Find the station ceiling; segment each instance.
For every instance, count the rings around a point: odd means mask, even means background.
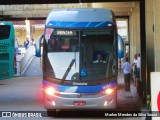
[[[59,4],[74,3],[85,3],[100,2],[129,2],[138,1],[142,1],[140,0],[0,0],[0,5],[6,5],[21,4]]]
[[[16,4],[4,5],[0,5],[0,20],[15,19],[13,20],[28,19],[46,19],[46,17],[48,14],[52,9],[63,8],[78,8],[82,7],[87,8],[85,7],[102,8],[107,8],[113,10],[114,14],[115,12],[116,17],[119,16],[119,17],[130,16],[134,10],[139,10],[139,2],[135,1],[134,2],[130,0],[130,2],[124,1],[126,2],[103,2],[85,3],[80,4],[78,3],[73,3],[65,4],[67,3],[62,4],[58,3],[60,4]]]

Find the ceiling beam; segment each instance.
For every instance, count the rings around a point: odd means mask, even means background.
[[[69,3],[81,3],[79,2],[83,3],[87,3],[100,2],[129,2],[138,1],[142,1],[140,0],[0,0],[0,5],[11,5],[26,4],[62,4],[66,3],[64,4]]]

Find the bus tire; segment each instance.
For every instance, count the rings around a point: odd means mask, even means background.
[[[56,116],[56,110],[54,109],[47,109],[47,113],[48,117],[52,117]]]

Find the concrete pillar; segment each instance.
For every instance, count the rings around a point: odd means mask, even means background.
[[[150,77],[150,72],[153,72],[155,68],[154,55],[155,57],[154,52],[154,39],[153,24],[153,15],[154,17],[153,10],[153,0],[146,0],[145,3],[145,16],[146,20],[145,18],[146,26],[146,59],[147,57],[146,63],[146,67],[147,71],[146,69],[147,74],[145,75],[147,75],[146,78],[146,83],[147,97],[148,95],[147,100],[148,98],[147,105],[149,108],[150,104],[150,80],[151,82]]]
[[[153,0],[146,0],[146,42],[147,48],[146,46],[147,56],[147,61],[148,71],[152,71],[153,73],[154,69],[154,39],[153,24],[154,24],[153,21],[154,23],[153,18],[154,14],[153,13]]]
[[[32,40],[34,37],[33,38],[35,31],[35,25],[33,25],[37,23],[37,21],[30,20],[30,32],[31,42]]]
[[[133,57],[136,51],[136,45],[135,34],[134,30],[135,28],[135,24],[134,26],[135,22],[134,19],[135,15],[133,14],[132,13],[129,19],[129,23],[130,29],[129,27],[130,35],[130,58],[131,62],[132,62],[134,58]]]
[[[27,36],[30,41],[31,39],[31,27],[30,20],[25,20],[26,26],[26,38]]]
[[[129,26],[130,38],[130,54],[131,62],[133,62],[134,56],[134,54],[139,53],[140,53],[140,16],[139,3],[136,3],[136,7],[132,10],[129,20],[129,24],[130,28]]]
[[[155,72],[156,72],[160,71],[160,62],[159,64],[160,58],[160,45],[159,47],[160,43],[160,9],[159,4],[160,6],[160,0],[153,0],[153,4],[154,8],[153,6],[154,16],[154,46],[155,60]]]

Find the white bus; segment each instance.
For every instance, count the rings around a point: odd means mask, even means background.
[[[118,55],[118,49],[121,56],[123,52],[123,47],[118,48],[118,39],[117,30],[114,13],[110,10],[106,9],[88,8],[80,8],[78,9],[60,9],[52,10],[49,14],[46,21],[45,28],[45,33],[38,38],[36,45],[36,56],[39,57],[41,56],[41,42],[43,38],[43,91],[44,105],[47,110],[49,115],[53,115],[58,109],[93,109],[97,110],[116,109],[117,99],[117,83],[118,67],[117,63]]]

